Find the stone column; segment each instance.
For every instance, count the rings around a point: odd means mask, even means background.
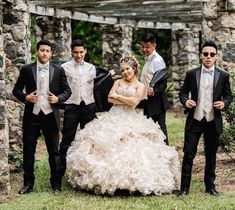
[[[9,136],[10,150],[9,157],[15,157],[19,152],[19,161],[22,160],[21,152],[22,138],[22,120],[23,110],[24,106],[15,99],[12,94],[12,90],[20,71],[20,69],[24,64],[29,63],[31,59],[31,55],[30,51],[31,47],[30,36],[30,15],[28,11],[28,6],[22,2],[18,4],[9,4],[4,5],[3,16],[3,28],[4,46],[4,50],[6,54],[6,67],[5,71],[6,85],[5,94],[6,92],[7,117],[9,121]]]
[[[0,3],[0,194],[8,194],[10,190],[10,183],[9,168],[8,163],[9,141],[9,131],[7,115],[6,98],[5,89],[6,91],[5,76],[5,57],[3,45],[3,38],[4,40],[3,33],[3,6],[1,2]]]
[[[218,47],[219,58],[217,65],[227,71],[235,71],[235,23],[234,25],[235,19],[235,0],[224,0],[226,1],[214,0],[207,1],[203,0],[203,9],[202,18],[203,16],[202,29],[203,39],[214,39]]]
[[[200,39],[199,31],[196,29],[194,30],[190,28],[186,28],[184,29],[172,30],[172,69],[173,91],[173,107],[176,111],[182,107],[179,101],[178,93],[185,77],[186,72],[191,69],[197,67],[199,63],[199,43]]]
[[[36,19],[36,24],[37,24],[36,28],[36,32],[37,40],[38,41],[42,39],[48,39],[53,45],[53,55],[52,60],[57,61],[68,61],[71,56],[71,52],[70,48],[71,44],[71,38],[72,34],[71,29],[71,20],[68,18],[49,17],[43,16],[38,16]]]
[[[123,53],[130,53],[131,51],[132,39],[132,34],[133,30],[132,27],[126,25],[118,24],[116,25],[104,25],[102,26],[102,30],[103,36],[102,34],[103,44],[103,55],[102,53],[103,59],[103,67],[108,70],[113,69],[118,73],[120,73],[119,65],[119,61]]]

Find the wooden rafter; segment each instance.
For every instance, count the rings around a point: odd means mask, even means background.
[[[28,2],[35,5],[53,8],[58,9],[68,10],[72,12],[76,12],[85,13],[88,15],[92,15],[100,17],[118,18],[129,19],[136,21],[159,21],[169,23],[179,22],[188,23],[201,23],[201,0],[151,0],[147,1],[139,0],[78,0],[29,0]]]

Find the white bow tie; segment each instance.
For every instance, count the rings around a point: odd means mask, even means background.
[[[38,68],[39,71],[44,70],[42,69],[47,70],[49,68],[49,64],[45,64],[43,65],[39,65]]]
[[[211,70],[203,68],[203,73],[207,73],[211,75],[212,75],[213,71],[214,70]]]

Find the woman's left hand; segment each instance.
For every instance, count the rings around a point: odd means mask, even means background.
[[[114,92],[110,94],[109,97],[116,99],[117,99],[118,95],[116,92]]]

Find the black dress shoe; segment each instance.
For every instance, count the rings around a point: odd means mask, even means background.
[[[61,188],[59,187],[52,187],[52,189],[54,193],[55,194],[59,194],[61,192]]]
[[[213,196],[219,196],[219,193],[213,188],[209,189],[207,189],[206,192]]]
[[[19,191],[18,194],[23,195],[23,194],[27,194],[33,191],[33,186],[31,185],[27,185],[23,186]]]
[[[188,191],[185,191],[183,190],[179,192],[178,195],[180,197],[182,197],[188,195]]]

